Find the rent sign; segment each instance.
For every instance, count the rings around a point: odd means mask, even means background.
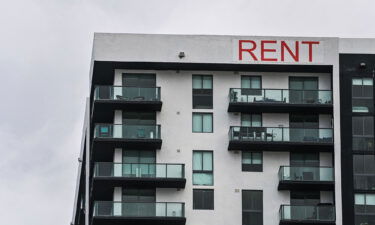
[[[316,63],[323,62],[324,58],[324,42],[317,40],[277,40],[269,39],[265,40],[259,39],[244,39],[240,40],[233,40],[234,50],[234,57],[235,61],[245,62],[252,63],[273,63],[271,62],[280,63]]]

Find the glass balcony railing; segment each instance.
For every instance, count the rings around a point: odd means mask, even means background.
[[[319,182],[334,181],[334,175],[333,168],[331,167],[307,167],[285,166],[281,166],[279,170],[279,180],[282,181],[293,181],[298,182],[298,181],[302,182],[306,181],[315,182],[313,181]]]
[[[271,104],[274,103],[297,104],[332,104],[332,90],[304,90],[282,89],[259,89],[237,88],[231,88],[229,95],[231,103],[267,103]]]
[[[299,128],[277,127],[243,127],[237,126],[235,127],[231,127],[229,133],[230,140],[249,141],[279,142],[299,142],[322,143],[333,143],[333,128]]]
[[[134,139],[160,139],[160,125],[135,125],[113,124],[98,124],[95,126],[94,137],[97,138],[113,138]]]
[[[94,174],[95,177],[116,177],[139,178],[184,178],[185,176],[184,164],[166,164],[144,163],[121,163],[103,162],[95,163],[95,167]]]
[[[114,86],[96,86],[94,93],[94,99],[97,100],[112,100],[133,101],[160,101],[160,87],[136,87]]]
[[[100,201],[96,201],[94,205],[94,216],[119,217],[173,217],[177,218],[180,217],[184,217],[185,213],[184,203],[166,202],[122,202]]]
[[[334,222],[335,220],[335,207],[332,205],[281,205],[279,212],[280,214],[280,220],[283,221],[295,221],[328,222]]]

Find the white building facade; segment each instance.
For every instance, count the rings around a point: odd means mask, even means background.
[[[342,162],[351,162],[352,158],[343,161],[341,141],[341,113],[348,100],[340,100],[340,54],[375,54],[375,40],[305,37],[217,36],[191,35],[115,34],[97,33],[94,38],[90,86],[82,144],[76,198],[72,224],[78,225],[85,224],[172,224],[201,225],[217,224],[221,225],[332,224],[343,225],[345,220],[362,225],[366,223],[356,217],[359,193],[368,193],[370,197],[371,191],[359,191],[354,188],[347,191],[349,197],[345,197],[342,181],[353,186],[353,174],[344,179],[341,173],[354,170],[351,163],[349,170]],[[366,67],[363,77],[373,78],[369,63],[362,64],[362,57],[357,68]],[[368,117],[372,112],[364,110],[361,115]]]

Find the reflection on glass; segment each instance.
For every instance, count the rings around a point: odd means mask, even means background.
[[[95,127],[95,132],[94,137],[99,138],[117,138],[138,139],[160,139],[160,125],[133,125],[113,124],[97,124]]]
[[[184,178],[184,164],[166,164],[144,163],[128,163],[120,164],[122,163],[102,162],[95,163],[95,177],[126,177],[149,178]]]
[[[120,202],[100,201],[96,201],[94,207],[94,216],[109,216],[132,217],[184,217],[184,203],[162,202]]]
[[[133,87],[113,86],[98,86],[95,88],[95,92],[94,94],[95,100],[112,100],[133,101],[160,101],[160,87]]]
[[[333,130],[330,128],[297,128],[275,127],[231,127],[229,134],[231,140],[252,141],[260,141],[271,142],[275,141],[296,142],[316,142],[333,143]]]
[[[299,90],[277,89],[258,89],[236,88],[232,88],[229,95],[230,97],[230,102],[255,103],[276,103],[299,104],[332,104],[332,90]]]
[[[280,209],[280,220],[289,220],[310,221],[335,221],[335,209],[333,205],[282,205]]]
[[[306,167],[286,166],[281,166],[279,172],[279,177],[280,181],[332,181],[334,180],[333,173],[333,168],[329,167]]]

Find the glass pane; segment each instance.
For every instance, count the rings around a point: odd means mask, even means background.
[[[250,152],[243,152],[242,155],[242,164],[252,164],[252,159],[251,157],[252,153]]]
[[[213,185],[213,174],[211,173],[194,173],[193,176],[193,185]]]
[[[253,164],[262,164],[262,154],[260,153],[253,153]]]
[[[250,88],[250,81],[249,77],[241,77],[241,88]]]
[[[241,126],[243,126],[250,127],[251,125],[251,115],[249,114],[242,114],[241,117]]]
[[[262,123],[262,119],[261,115],[255,114],[253,114],[252,117],[252,127],[261,127]]]
[[[211,171],[213,170],[212,165],[213,164],[212,161],[213,161],[212,158],[212,153],[210,152],[203,152],[203,170],[206,171]]]
[[[363,118],[361,117],[353,117],[352,120],[352,134],[355,135],[362,135],[363,133]]]
[[[193,75],[193,89],[202,89],[202,77],[198,75]]]
[[[182,178],[183,176],[183,166],[181,165],[167,165],[167,177],[170,178]]]
[[[369,174],[375,173],[375,164],[374,155],[364,155],[364,173],[371,173]]]
[[[353,163],[354,173],[364,173],[364,168],[363,157],[365,156],[361,155],[353,155]]]
[[[364,135],[371,135],[371,137],[374,133],[374,124],[373,117],[364,117]]]
[[[300,90],[304,89],[303,88],[303,82],[298,80],[295,80],[291,78],[290,81],[289,85],[289,89]]]
[[[193,132],[202,132],[202,115],[200,114],[193,114]]]
[[[366,205],[375,205],[375,195],[373,194],[366,194]]]
[[[138,163],[139,161],[139,152],[135,150],[123,150],[123,162],[126,163]]]
[[[318,88],[318,83],[317,79],[313,79],[315,80],[305,80],[304,85],[304,90],[317,90]]]
[[[203,161],[202,156],[203,154],[200,152],[193,152],[193,170],[201,170],[203,169],[202,164],[202,159]]]
[[[263,208],[262,192],[260,191],[247,191],[247,190],[242,192],[242,209],[245,210],[262,210]]]
[[[251,81],[250,88],[255,89],[260,89],[261,87],[261,81],[260,77],[252,77]]]
[[[140,151],[140,161],[138,162],[143,163],[155,163],[156,161],[155,152],[153,151]]]
[[[368,86],[368,85],[372,86],[373,84],[373,80],[370,78],[363,78],[363,85],[366,86],[364,85]]]
[[[358,78],[353,78],[352,81],[352,85],[362,85],[362,79]]]
[[[212,76],[203,76],[203,89],[212,89]]]
[[[355,204],[358,205],[364,205],[365,203],[365,199],[364,194],[355,194]]]
[[[203,132],[212,132],[212,114],[203,114]]]

